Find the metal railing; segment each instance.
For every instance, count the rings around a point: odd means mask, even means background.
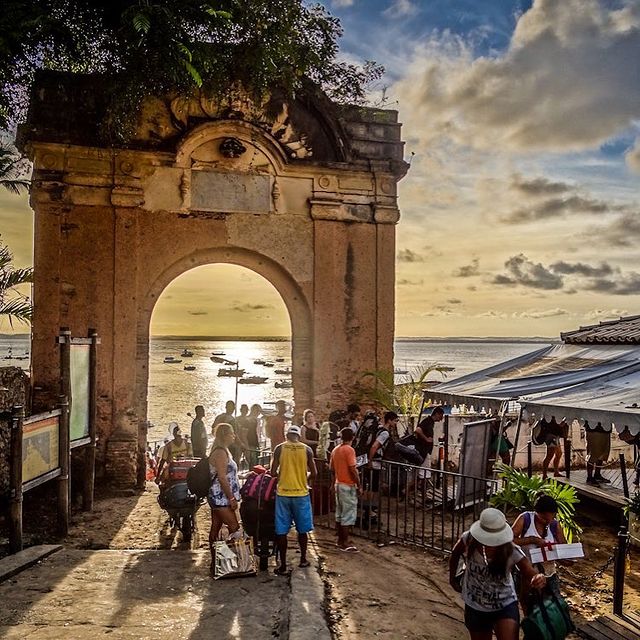
[[[383,461],[379,470],[366,468],[361,470],[361,478],[365,491],[359,502],[356,523],[353,529],[353,534],[373,540],[379,544],[395,541],[427,548],[448,554],[460,536],[489,504],[489,500],[498,488],[498,481],[492,479],[467,476],[438,469],[427,469],[397,462]],[[326,462],[317,460],[318,475],[312,489],[312,503],[316,525],[331,528],[335,527],[334,513],[335,507],[333,480]]]

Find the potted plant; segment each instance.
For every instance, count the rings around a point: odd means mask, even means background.
[[[513,468],[507,465],[500,464],[499,477],[503,479],[503,487],[491,498],[491,505],[503,511],[508,518],[515,519],[519,513],[532,510],[537,498],[542,495],[548,495],[558,502],[558,510],[557,519],[563,530],[568,543],[578,539],[583,529],[575,522],[575,506],[579,501],[575,488],[568,485],[561,484],[552,479],[545,480],[538,476],[529,477],[526,473]]]

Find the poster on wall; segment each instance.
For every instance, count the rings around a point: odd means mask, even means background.
[[[59,414],[38,419],[32,422],[26,421],[23,428],[22,463],[22,482],[25,483],[58,468],[59,464]]]
[[[71,344],[70,352],[71,398],[70,425],[70,442],[87,437],[89,433],[89,383],[90,361],[90,346],[86,344]]]

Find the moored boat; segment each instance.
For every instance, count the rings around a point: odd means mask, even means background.
[[[280,380],[282,381],[277,381],[274,383],[274,387],[277,388],[285,389],[289,389],[293,388],[292,380]]]
[[[291,375],[292,371],[290,367],[287,367],[283,369],[275,369],[275,371],[273,371],[277,374],[284,375]]]
[[[238,381],[239,384],[265,384],[268,379],[267,377],[257,376],[248,376],[240,379]]]
[[[263,362],[263,366],[268,367],[273,367],[276,365],[273,362],[265,361]]]
[[[213,350],[212,355],[217,356],[222,356],[226,355],[224,351],[214,351]]]
[[[163,361],[165,363],[169,363],[173,364],[182,362],[182,360],[173,356],[166,356]]]
[[[183,357],[193,357],[193,352],[186,348],[179,354]]]
[[[253,361],[255,365],[256,364],[259,365],[263,365],[265,364],[265,360],[261,359],[257,359]]]
[[[285,358],[281,357],[277,357],[279,358],[275,358],[275,362],[279,362],[280,363],[285,361]]]
[[[222,368],[218,370],[218,377],[236,377],[240,378],[244,375],[245,371],[244,369],[226,368]]]
[[[192,371],[196,370],[196,366],[194,365],[186,365],[182,368],[186,371]]]

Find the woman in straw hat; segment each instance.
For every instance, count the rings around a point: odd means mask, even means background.
[[[453,548],[449,566],[450,583],[456,591],[461,592],[465,605],[465,624],[472,640],[491,640],[494,630],[498,640],[517,640],[519,632],[519,618],[518,599],[511,572],[514,566],[518,567],[524,580],[534,588],[542,588],[545,584],[545,577],[534,569],[522,550],[513,543],[513,532],[502,512],[493,508],[483,510],[478,521],[474,522],[468,531],[464,533]],[[459,563],[463,556],[466,566],[461,582],[456,579]]]

